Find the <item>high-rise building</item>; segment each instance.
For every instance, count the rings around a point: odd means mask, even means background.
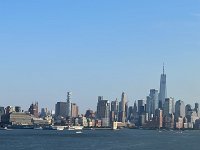
[[[119,103],[117,99],[116,100],[111,102],[111,114],[110,118],[111,116],[110,120],[113,121],[118,121],[119,107]]]
[[[163,66],[163,73],[161,75],[160,81],[160,85],[159,100],[159,107],[162,108],[163,108],[163,106],[165,102],[165,98],[167,98],[167,90],[166,81],[166,77],[164,65]]]
[[[39,117],[38,108],[38,103],[37,101],[34,105],[33,102],[30,106],[29,110],[30,114],[31,114],[36,117]]]
[[[146,114],[147,112],[148,114],[149,119],[153,119],[152,118],[155,114],[155,110],[158,109],[158,90],[152,89],[151,88],[149,96],[147,96],[146,110]]]
[[[199,107],[199,103],[195,103],[195,108],[194,109],[196,112],[199,118],[200,116]]]
[[[41,108],[40,118],[41,117],[42,118],[46,117],[48,112],[47,108]]]
[[[192,106],[189,104],[188,103],[185,107],[185,116],[189,115],[192,110]]]
[[[162,110],[159,108],[155,110],[155,118],[157,122],[157,126],[158,128],[162,128],[163,126],[163,110]]]
[[[151,113],[155,115],[155,110],[158,109],[158,90],[152,89],[150,91],[150,95],[149,96],[151,97],[152,101],[152,112]]]
[[[59,117],[63,117],[66,118],[67,116],[67,103],[65,102],[57,102],[57,104],[55,106],[55,116],[57,117],[61,116]]]
[[[138,100],[138,114],[140,115],[145,112],[145,100]]]
[[[164,109],[163,114],[164,116],[168,116],[172,114],[173,114],[174,103],[174,99],[172,98],[167,98],[166,97],[165,102],[163,106],[163,111]]]
[[[69,117],[70,119],[71,115],[71,92],[67,92],[67,109],[66,107],[67,111],[66,109],[67,115],[66,113],[67,117]]]
[[[136,115],[137,113],[137,108],[138,110],[136,100],[134,103],[133,110],[133,114]]]
[[[1,121],[1,115],[2,117],[5,113],[5,111],[4,107],[0,107],[0,123]]]
[[[145,100],[138,100],[138,112],[139,122],[139,126],[143,126],[147,118],[146,117],[146,112],[145,114],[146,108],[146,104]]]
[[[110,118],[110,104],[108,100],[103,100],[103,97],[101,96],[98,97],[97,110],[97,118],[102,120],[102,126],[110,126],[110,120],[109,122]]]
[[[185,116],[185,105],[183,101],[179,100],[177,102],[176,100],[175,109],[175,119],[178,119],[179,117],[184,118]]]
[[[120,107],[119,117],[119,121],[123,122],[124,124],[126,121],[126,113],[127,115],[126,111],[127,113],[126,106],[126,96],[124,92],[122,92],[121,100],[120,105],[121,109]]]
[[[152,98],[149,96],[147,96],[146,101],[146,112],[148,115],[148,120],[151,120],[153,118],[151,117],[152,111]]]
[[[78,105],[77,107],[76,103],[71,103],[71,117],[75,118],[78,117],[79,112]]]

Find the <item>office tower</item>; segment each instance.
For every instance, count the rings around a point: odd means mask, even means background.
[[[158,109],[158,90],[152,89],[151,88],[149,96],[147,96],[146,110],[146,114],[147,112],[148,114],[149,119],[153,119],[152,118],[155,114],[155,110]]]
[[[144,113],[145,111],[145,100],[138,100],[138,114],[140,115]]]
[[[155,115],[155,110],[158,109],[158,90],[152,89],[150,91],[150,95],[149,96],[151,97],[152,101],[152,106],[151,113]]]
[[[78,105],[77,107],[76,103],[71,103],[71,117],[75,118],[78,117],[79,112]]]
[[[147,96],[146,101],[146,112],[148,115],[148,120],[151,120],[153,118],[151,117],[152,111],[152,100],[150,96]]]
[[[55,117],[62,117],[66,118],[67,116],[67,103],[65,102],[57,102],[57,104],[55,106]]]
[[[71,92],[67,92],[67,106],[66,110],[67,108],[66,112],[68,113],[66,113],[67,117],[69,117],[70,119],[71,115]]]
[[[194,109],[196,112],[199,118],[200,115],[199,108],[199,103],[195,103],[195,108]]]
[[[111,121],[118,121],[119,107],[119,103],[117,99],[116,100],[111,102]]]
[[[35,117],[39,117],[38,108],[38,103],[37,101],[34,105],[33,102],[30,106],[29,110],[30,114],[31,114]]]
[[[41,117],[42,118],[46,117],[48,112],[47,108],[41,108],[40,118]]]
[[[4,107],[0,107],[0,123],[1,121],[1,115],[2,117],[5,113],[5,111]]]
[[[175,109],[175,119],[178,119],[179,117],[184,118],[185,116],[185,105],[183,101],[179,100],[177,102],[176,100]]]
[[[161,75],[160,82],[160,86],[159,101],[159,107],[162,108],[163,108],[164,102],[165,102],[165,98],[167,98],[167,92],[166,81],[166,77],[164,65],[163,66],[163,73]]]
[[[185,116],[189,115],[192,110],[192,106],[189,104],[188,103],[185,107]]]
[[[111,111],[115,111],[113,112],[117,113],[119,112],[119,103],[117,99],[116,100],[111,102]]]
[[[165,102],[163,106],[163,111],[164,109],[163,114],[164,116],[168,116],[172,114],[173,114],[174,103],[174,99],[172,98],[167,98],[166,97]]]
[[[158,128],[162,128],[163,126],[163,110],[162,110],[159,108],[155,110],[155,117],[157,122],[157,126]]]
[[[134,115],[133,110],[134,112],[134,107],[133,106],[129,106],[128,110],[128,114],[127,119],[128,120],[130,121],[134,119]]]
[[[126,111],[127,113],[126,106],[126,96],[124,92],[122,92],[121,100],[120,105],[119,119],[119,121],[123,122],[124,124],[126,121]]]
[[[127,120],[128,114],[128,108],[129,110],[128,102],[126,102],[125,105],[125,120]]]
[[[138,100],[138,109],[139,121],[139,125],[142,126],[143,126],[146,121],[146,116],[145,112],[146,108],[145,109],[146,103],[145,105],[145,100]]]
[[[103,100],[103,99],[102,95],[101,98],[99,95],[98,99],[97,108],[97,118],[102,120],[102,126],[110,126],[110,120],[109,122],[110,116],[110,104],[108,100]]]
[[[135,100],[133,108],[133,114],[136,115],[137,113],[137,104]]]

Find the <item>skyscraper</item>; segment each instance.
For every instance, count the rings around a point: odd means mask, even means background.
[[[163,123],[163,110],[162,110],[159,108],[155,110],[155,118],[157,122],[157,127],[160,128],[162,127]]]
[[[144,113],[146,108],[145,107],[145,100],[138,100],[138,114],[141,115]]]
[[[194,110],[196,111],[198,118],[200,116],[199,107],[199,103],[195,103],[195,107]]]
[[[47,108],[41,108],[41,110],[40,117],[43,118],[47,116],[48,110]]]
[[[179,117],[184,118],[185,116],[185,105],[183,101],[179,100],[177,102],[176,100],[175,109],[175,119],[178,119]]]
[[[1,121],[1,116],[5,114],[5,110],[3,106],[2,108],[0,105],[0,123]]]
[[[109,120],[114,121],[118,121],[119,105],[119,103],[117,99],[116,100],[111,102],[111,119]]]
[[[152,115],[155,115],[155,110],[158,109],[158,90],[152,89],[151,88],[149,96],[147,96],[146,111],[147,114],[148,112],[148,116],[151,120],[152,119]]]
[[[164,116],[168,116],[172,114],[173,114],[174,100],[173,98],[167,98],[166,97],[165,102],[163,106],[163,111],[164,109],[163,114]]]
[[[58,116],[66,118],[67,110],[67,103],[65,102],[57,102],[57,104],[55,106],[55,116],[58,117]]]
[[[126,96],[124,92],[122,92],[121,101],[120,105],[121,109],[120,107],[120,112],[119,117],[120,115],[119,120],[120,121],[124,123],[125,123],[126,119]]]
[[[78,105],[77,107],[76,103],[71,103],[71,117],[76,118],[74,117],[78,117],[79,112]]]
[[[109,123],[110,115],[110,104],[108,100],[103,100],[103,97],[101,96],[98,97],[97,110],[97,117],[102,120],[102,126],[110,126],[110,121]]]
[[[152,112],[151,113],[155,115],[155,110],[158,109],[158,90],[154,89],[151,89],[150,91],[150,95],[149,96],[151,97],[152,101]]]
[[[71,117],[71,92],[67,92],[67,102],[66,115],[67,117]]]
[[[164,102],[165,102],[165,98],[167,98],[167,92],[166,81],[166,77],[164,65],[163,66],[163,73],[161,75],[160,82],[160,86],[159,101],[159,107],[162,108],[163,108]]]

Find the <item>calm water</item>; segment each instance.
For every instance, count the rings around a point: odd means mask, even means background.
[[[14,130],[8,131],[0,130],[0,150],[53,150],[113,150],[153,150],[157,149],[162,150],[200,150],[200,131],[185,131],[182,133],[178,133],[175,131],[165,131],[161,132],[150,130],[136,130],[126,129],[114,131],[110,130],[106,130],[98,131],[100,130],[88,131],[83,131],[82,135],[74,132],[65,131],[37,130],[28,130]]]

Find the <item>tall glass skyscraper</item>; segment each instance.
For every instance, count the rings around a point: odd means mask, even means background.
[[[167,98],[166,97],[165,102],[163,106],[163,107],[164,113],[163,111],[164,116],[168,116],[174,113],[173,111],[174,107],[174,99],[170,97],[171,98]]]
[[[178,119],[180,117],[184,118],[185,116],[185,105],[183,101],[182,100],[178,100],[177,102],[176,100],[175,109],[175,119]]]
[[[166,77],[164,65],[163,66],[163,73],[161,75],[160,82],[160,86],[159,101],[159,107],[162,108],[163,108],[164,102],[165,102],[165,98],[167,98],[167,92],[166,81]]]
[[[102,122],[102,126],[106,127],[109,126],[110,126],[110,121],[109,123],[110,115],[110,104],[108,100],[103,100],[103,96],[99,96],[98,98],[97,109],[97,116],[99,120],[100,118]]]
[[[124,124],[126,120],[126,96],[124,92],[122,92],[121,100],[120,107],[121,107],[120,110],[120,114],[119,121],[123,122]]]
[[[155,110],[158,109],[158,90],[154,89],[151,89],[150,92],[149,96],[147,96],[146,109],[146,113],[148,113],[148,116],[151,121],[152,118],[155,114]]]
[[[66,111],[67,114],[66,115],[67,117],[71,117],[71,92],[67,92],[67,104],[66,102],[67,106]]]

